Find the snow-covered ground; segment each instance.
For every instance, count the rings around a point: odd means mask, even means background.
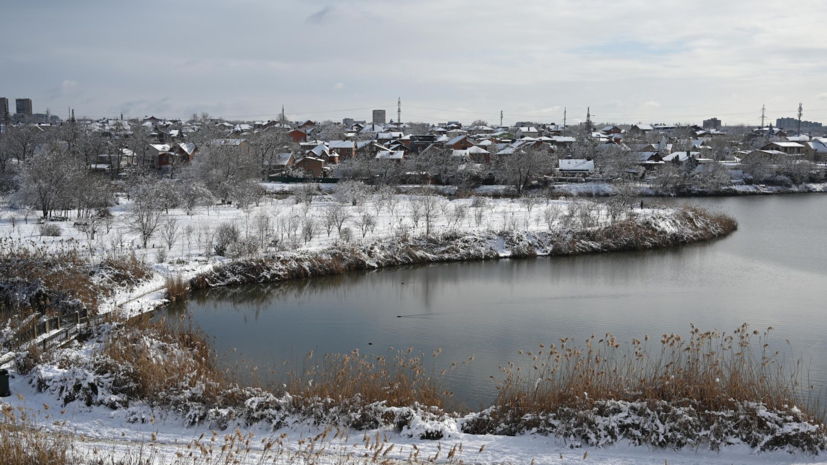
[[[455,429],[439,441],[422,440],[395,432],[392,427],[363,431],[343,431],[334,439],[335,429],[317,443],[317,450],[324,446],[321,456],[305,456],[310,439],[324,432],[325,428],[302,422],[274,431],[267,425],[215,431],[206,426],[186,427],[181,417],[154,410],[145,405],[137,404],[127,410],[111,410],[105,407],[86,407],[79,401],[62,406],[48,393],[39,393],[25,382],[21,376],[11,382],[12,391],[18,395],[0,399],[0,402],[31,411],[48,430],[81,438],[73,444],[80,457],[153,457],[156,463],[188,463],[185,459],[191,451],[196,459],[202,457],[200,447],[193,446],[196,442],[215,449],[216,456],[227,438],[239,434],[246,439],[252,433],[249,450],[242,446],[243,463],[259,464],[263,455],[275,455],[278,447],[264,454],[265,442],[281,440],[284,448],[278,463],[357,463],[356,458],[365,455],[374,456],[377,434],[383,457],[405,463],[411,454],[419,450],[418,458],[424,463],[439,454],[438,462],[448,462],[447,455],[452,448],[456,448],[453,463],[463,463],[562,464],[574,463],[633,464],[721,464],[827,463],[824,457],[775,451],[757,454],[746,446],[730,446],[719,452],[688,449],[677,450],[657,449],[621,444],[600,448],[571,448],[564,440],[550,436],[530,434],[517,436],[469,435]],[[142,416],[148,421],[131,423],[126,417]],[[353,460],[344,460],[349,454],[353,454]]]
[[[103,304],[101,311],[123,310],[132,316],[164,302],[165,275],[180,275],[187,279],[228,261],[209,252],[218,224],[236,224],[242,238],[264,245],[263,251],[286,250],[312,252],[345,242],[368,243],[393,237],[453,231],[468,233],[491,231],[541,232],[562,227],[565,221],[585,221],[589,228],[610,222],[610,207],[568,199],[483,199],[437,200],[429,227],[421,212],[417,220],[415,212],[423,207],[416,195],[399,195],[390,199],[372,195],[356,206],[341,203],[326,187],[311,203],[299,203],[292,197],[282,199],[268,198],[246,211],[232,206],[199,207],[191,215],[181,209],[169,209],[162,220],[176,222],[180,233],[167,245],[161,225],[145,250],[138,235],[128,227],[130,202],[124,198],[112,210],[112,225],[99,231],[94,241],[74,225],[74,219],[56,223],[62,230],[61,237],[41,237],[33,214],[25,221],[23,212],[4,209],[0,223],[0,235],[27,247],[42,246],[55,249],[68,246],[83,248],[84,252],[100,258],[113,250],[133,252],[148,261],[157,275],[136,288],[121,291]],[[420,440],[417,435],[402,434],[388,427],[367,431],[347,431],[334,439],[331,432],[321,443],[325,445],[324,457],[302,457],[310,438],[321,433],[320,427],[298,420],[274,432],[267,424],[257,424],[239,434],[254,434],[243,463],[259,463],[267,438],[282,441],[286,451],[280,458],[281,463],[349,463],[348,454],[359,456],[376,453],[375,440],[365,447],[366,439],[380,437],[382,457],[404,461],[417,449],[422,462],[439,455],[437,461],[446,460],[450,450],[455,463],[572,463],[589,462],[619,464],[644,463],[820,463],[820,458],[783,452],[756,453],[747,446],[729,446],[720,453],[687,449],[673,451],[619,444],[601,448],[571,448],[562,438],[529,433],[515,437],[462,434],[455,420],[438,426],[447,434],[439,441]],[[155,410],[139,401],[126,409],[112,410],[102,406],[87,407],[79,400],[62,406],[53,392],[39,392],[30,382],[32,378],[15,375],[10,384],[14,395],[0,402],[30,410],[41,426],[82,439],[74,442],[78,454],[87,458],[99,454],[117,457],[153,454],[157,463],[170,463],[194,450],[197,458],[201,448],[187,449],[203,434],[201,442],[209,447],[214,434],[219,448],[227,435],[237,434],[229,430],[213,433],[207,426],[185,426],[185,419],[173,413]],[[343,225],[351,230],[348,240],[333,226],[329,234],[324,225],[327,214],[340,207],[350,215]],[[657,210],[625,207],[614,214],[657,218]],[[89,356],[93,346],[89,343],[71,348],[79,357]],[[46,366],[52,375],[60,375],[58,366]],[[373,226],[364,224],[368,216],[376,222]],[[501,249],[500,256],[508,256],[509,250]],[[571,211],[576,218],[565,219]],[[412,429],[429,426],[413,424]],[[263,235],[269,240],[256,240]]]

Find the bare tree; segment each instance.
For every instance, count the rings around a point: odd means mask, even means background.
[[[369,231],[373,231],[376,225],[376,220],[374,216],[369,212],[365,209],[361,208],[356,218],[356,224],[362,232],[363,239]]]
[[[415,197],[414,202],[420,206],[421,210],[422,218],[425,222],[426,231],[426,235],[430,235],[433,224],[439,216],[440,212],[440,207],[444,199],[427,190],[421,195]]]
[[[57,144],[50,144],[37,154],[30,157],[24,164],[19,177],[20,191],[17,193],[23,204],[35,206],[42,212],[43,217],[47,217],[56,207],[61,206],[66,207],[71,198],[73,193],[84,173],[82,165]]]
[[[146,248],[149,241],[155,233],[160,225],[162,220],[163,211],[155,198],[154,187],[149,180],[144,180],[137,183],[132,189],[130,194],[133,200],[133,203],[129,210],[126,222],[130,231],[139,235],[142,241],[143,248]]]
[[[161,233],[163,239],[167,245],[170,251],[179,237],[181,233],[180,228],[177,221],[173,218],[169,218],[164,224],[162,228]]]
[[[148,242],[152,237],[161,223],[163,213],[161,209],[149,202],[135,202],[130,209],[128,217],[126,221],[128,228],[134,233],[138,234],[142,240],[143,248],[147,247]]]
[[[518,195],[522,195],[523,191],[537,178],[551,172],[554,166],[554,160],[552,156],[548,155],[543,149],[534,147],[523,150],[519,150],[511,155],[498,156],[495,171],[495,177],[501,183],[513,186]]]

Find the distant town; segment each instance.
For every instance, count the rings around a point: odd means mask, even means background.
[[[340,179],[358,179],[373,184],[440,184],[469,188],[494,184],[512,186],[519,192],[546,183],[644,181],[663,192],[714,191],[733,185],[763,184],[788,186],[824,180],[827,157],[827,134],[822,123],[787,117],[755,126],[726,126],[715,116],[696,124],[617,124],[593,122],[590,109],[584,121],[574,126],[556,122],[522,121],[507,125],[489,121],[401,122],[401,102],[395,120],[387,119],[386,109],[373,110],[370,119],[345,118],[340,121],[289,120],[283,110],[276,119],[264,121],[230,121],[200,113],[186,120],[147,116],[140,118],[76,118],[73,109],[65,121],[49,112],[34,114],[32,99],[17,97],[12,114],[9,98],[0,98],[0,149],[3,172],[45,150],[46,145],[73,153],[89,171],[104,174],[114,181],[141,172],[173,177],[209,152],[236,152],[236,163],[246,156],[251,159],[250,177],[283,182],[334,182]]]

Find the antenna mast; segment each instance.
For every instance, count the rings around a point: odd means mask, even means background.
[[[801,121],[803,113],[803,104],[801,103],[799,104],[798,113],[798,134],[800,137],[801,133]]]
[[[397,127],[400,128],[401,128],[401,97],[399,97],[398,100],[398,108]]]
[[[562,135],[565,136],[566,127],[567,115],[567,110],[564,106],[564,122],[562,131]]]
[[[765,117],[765,105],[762,105],[761,126],[763,128],[765,127],[764,123]]]
[[[503,122],[503,112],[501,109],[500,116],[500,126],[502,126]]]

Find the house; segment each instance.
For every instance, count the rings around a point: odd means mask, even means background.
[[[272,160],[265,160],[264,163],[266,169],[270,172],[278,172],[283,171],[295,164],[295,158],[292,153],[281,153],[273,156]]]
[[[461,150],[452,150],[451,156],[456,157],[462,158],[466,160],[470,160],[476,163],[490,163],[490,152],[480,147],[474,146],[467,149]]]
[[[760,151],[761,150],[778,151],[790,155],[799,155],[803,154],[805,146],[799,143],[795,142],[771,142],[761,147]]]
[[[304,171],[313,177],[318,178],[323,177],[325,165],[325,161],[323,159],[311,156],[306,156],[293,164],[294,167]]]
[[[662,156],[662,161],[672,163],[683,164],[691,159],[698,160],[701,156],[700,152],[681,151]]]
[[[311,120],[307,120],[300,125],[299,124],[298,129],[302,130],[305,132],[314,128],[315,128],[316,124],[312,121]]]
[[[623,132],[622,131],[619,127],[611,125],[610,125],[603,127],[600,132],[607,135],[616,134],[620,134]]]
[[[747,164],[759,161],[765,161],[770,163],[774,163],[784,159],[786,157],[791,156],[784,152],[776,150],[769,150],[761,149],[759,150],[754,150],[742,157],[741,162]]]
[[[568,175],[587,174],[593,173],[595,168],[593,160],[579,159],[560,159],[558,162],[558,171],[562,174]]]
[[[405,156],[405,152],[401,150],[397,151],[381,151],[376,154],[375,159],[380,160],[390,160],[398,162],[402,162]]]
[[[462,150],[470,148],[474,145],[469,138],[465,135],[461,135],[449,140],[445,144],[446,147],[456,150]]]
[[[525,127],[520,127],[516,130],[515,135],[517,139],[520,139],[528,137],[534,138],[538,136],[539,132],[536,127],[530,126],[523,126]]]
[[[251,146],[249,142],[245,139],[212,139],[208,144],[209,146],[216,147],[232,147],[236,148],[246,155],[249,153]]]
[[[293,129],[287,133],[295,143],[301,143],[307,141],[307,136],[306,132],[305,132],[300,129]]]
[[[664,164],[662,156],[657,152],[630,152],[628,156],[629,157],[629,161],[643,167],[647,170],[651,170]]]
[[[331,153],[336,153],[341,160],[346,160],[355,157],[355,148],[356,144],[352,141],[344,141],[338,140],[336,141],[331,141],[328,143],[328,147]]]
[[[652,125],[644,124],[635,124],[637,125],[632,125],[628,132],[630,135],[637,136],[642,136],[654,130],[654,128]]]
[[[827,138],[814,138],[813,140],[805,143],[804,155],[806,159],[818,163],[827,162]]]

